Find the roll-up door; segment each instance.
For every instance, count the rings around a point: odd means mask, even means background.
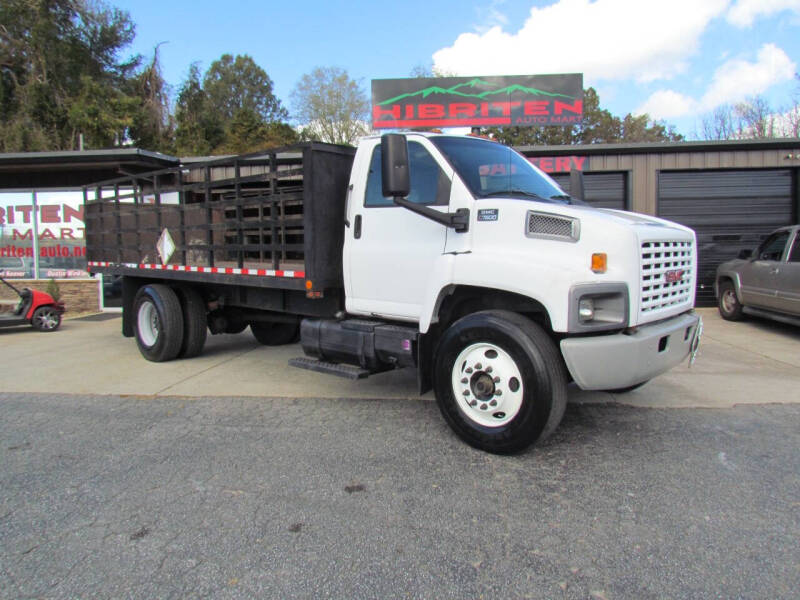
[[[658,216],[692,227],[697,234],[698,252],[698,284],[696,305],[701,306],[713,306],[715,301],[713,286],[717,266],[724,261],[735,258],[742,249],[753,248],[770,232],[778,227],[791,224],[792,218],[791,172],[787,169],[773,170],[738,170],[716,171],[660,172],[658,183]]]
[[[585,201],[598,208],[608,208],[626,210],[626,172],[614,172],[612,173],[584,173],[584,184],[586,195]],[[570,174],[551,174],[551,176],[566,193],[570,193]]]

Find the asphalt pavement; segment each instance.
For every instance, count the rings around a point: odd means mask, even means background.
[[[446,426],[430,396],[416,397],[413,371],[398,371],[354,383],[286,367],[286,359],[300,354],[297,345],[276,349],[259,346],[248,333],[211,338],[203,357],[154,365],[141,359],[133,340],[121,338],[118,318],[67,320],[60,331],[43,335],[30,329],[0,330],[0,351],[5,375],[0,393],[0,598],[592,598],[596,600],[666,598],[796,598],[800,583],[800,417],[799,330],[766,321],[726,322],[701,309],[707,327],[700,356],[694,368],[680,367],[627,395],[571,391],[565,420],[549,440],[516,457],[493,456],[465,446]]]
[[[519,456],[500,457],[473,450],[451,435],[432,403],[423,400],[297,399],[1,394],[0,407],[0,598],[593,598],[598,600],[665,598],[796,598],[800,583],[800,480],[797,467],[800,436],[800,405],[743,406],[731,409],[646,409],[613,405],[570,405],[562,425],[549,441]]]

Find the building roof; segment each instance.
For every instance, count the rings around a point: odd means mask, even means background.
[[[800,138],[772,138],[770,139],[710,141],[664,142],[640,143],[598,144],[562,145],[552,146],[516,146],[517,151],[528,154],[532,153],[546,155],[566,155],[623,154],[641,154],[668,153],[738,151],[785,150],[797,150],[800,146]]]

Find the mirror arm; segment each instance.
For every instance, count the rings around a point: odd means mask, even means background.
[[[453,228],[457,233],[464,233],[468,231],[469,227],[469,210],[465,208],[457,209],[455,213],[443,213],[425,206],[411,202],[404,198],[400,197],[393,197],[394,203],[415,213],[432,220],[445,226]]]

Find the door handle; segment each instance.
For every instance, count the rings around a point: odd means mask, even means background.
[[[354,238],[359,240],[361,236],[362,224],[362,216],[359,214],[355,216],[354,223]]]

